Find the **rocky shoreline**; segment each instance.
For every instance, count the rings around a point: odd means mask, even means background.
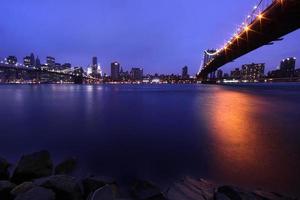
[[[49,151],[41,151],[27,155],[23,155],[10,175],[10,170],[11,164],[4,159],[0,157],[0,200],[127,200],[207,200],[211,199],[218,200],[231,200],[254,199],[263,200],[296,199],[272,192],[261,191],[261,190],[252,191],[233,186],[224,186],[202,179],[198,179],[187,177],[172,184],[166,191],[162,191],[154,184],[148,181],[142,180],[137,180],[132,184],[128,186],[119,185],[113,178],[95,176],[91,176],[83,178],[77,178],[70,175],[74,170],[77,163],[76,158],[68,158],[54,167]]]

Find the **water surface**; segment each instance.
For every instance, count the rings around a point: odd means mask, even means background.
[[[203,177],[228,184],[237,184],[248,187],[259,187],[271,190],[299,195],[300,177],[300,84],[255,84],[253,85],[223,86],[217,85],[51,85],[0,85],[0,155],[15,163],[21,154],[45,149],[51,152],[56,162],[68,156],[77,156],[80,161],[79,171],[84,174],[91,173],[116,177],[120,179],[146,178],[162,183],[166,183],[186,175]]]

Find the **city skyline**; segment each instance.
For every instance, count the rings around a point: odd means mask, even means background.
[[[186,65],[190,67],[190,75],[195,74],[199,70],[204,49],[217,48],[230,37],[237,25],[242,22],[246,15],[257,2],[256,0],[249,0],[241,2],[227,1],[219,2],[220,6],[214,7],[214,3],[194,1],[187,3],[180,0],[173,1],[171,5],[165,2],[152,1],[148,2],[130,1],[89,1],[89,5],[82,1],[70,4],[68,2],[48,1],[39,2],[31,0],[26,2],[8,1],[4,2],[1,17],[9,16],[10,20],[0,22],[2,36],[0,40],[3,46],[0,54],[1,58],[11,55],[16,55],[19,59],[33,52],[41,58],[51,55],[64,63],[70,62],[74,65],[86,67],[91,64],[90,57],[97,56],[104,72],[109,74],[111,61],[116,60],[126,67],[143,66],[145,73],[180,73],[181,68]],[[300,32],[296,31],[284,37],[285,39],[270,46],[263,47],[223,67],[223,71],[228,71],[245,63],[260,62],[266,63],[266,70],[270,70],[278,66],[281,59],[288,57],[300,57],[298,49]],[[53,14],[49,15],[46,10],[51,9]],[[238,8],[239,12],[230,12]]]

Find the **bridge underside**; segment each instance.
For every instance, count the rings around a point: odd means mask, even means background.
[[[300,0],[280,0],[276,3],[274,3],[263,12],[263,19],[256,19],[253,23],[249,25],[249,30],[244,32],[240,34],[239,38],[235,38],[230,42],[232,43],[227,46],[226,50],[224,49],[209,63],[201,71],[198,75],[198,79],[205,79],[208,74],[215,71],[222,66],[262,46],[272,44],[272,42],[277,40],[281,37],[300,28]]]

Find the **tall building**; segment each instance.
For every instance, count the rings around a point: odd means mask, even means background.
[[[41,62],[39,58],[40,57],[37,57],[35,62],[36,68],[41,68]]]
[[[182,68],[182,79],[188,79],[189,77],[188,71],[188,67],[186,66]]]
[[[88,75],[89,75],[95,78],[101,78],[102,72],[100,65],[99,66],[97,57],[92,57],[92,65],[89,66],[87,71]]]
[[[61,70],[61,64],[59,63],[55,63],[55,70]]]
[[[31,57],[29,56],[25,56],[23,59],[23,63],[25,67],[30,67],[31,65]]]
[[[46,62],[48,66],[48,68],[53,69],[54,69],[55,65],[55,58],[50,56],[47,56],[46,58]]]
[[[71,69],[72,65],[69,63],[65,63],[61,66],[62,70],[68,69]]]
[[[114,81],[119,81],[120,79],[120,64],[118,62],[115,62],[111,63],[111,79]]]
[[[281,77],[293,77],[295,73],[296,58],[290,57],[292,58],[288,58],[281,61],[280,66],[280,71]]]
[[[92,64],[93,66],[97,66],[98,65],[98,61],[97,57],[93,57],[92,60]]]
[[[235,68],[233,71],[232,70],[230,74],[231,78],[236,79],[240,79],[241,77],[241,72],[239,68]]]
[[[298,77],[300,77],[300,68],[299,68],[295,70],[295,75]]]
[[[127,71],[123,71],[123,69],[121,66],[120,73],[120,80],[125,81],[127,81],[131,79],[131,76],[129,72]]]
[[[257,64],[254,63],[250,64],[246,64],[242,66],[242,73],[241,71],[242,79],[244,80],[253,81],[258,80],[264,77],[265,64],[263,63],[259,63]]]
[[[131,75],[131,79],[134,81],[139,81],[143,80],[143,69],[141,68],[132,68],[130,73]]]
[[[97,72],[98,62],[97,57],[93,57],[92,60],[92,67],[91,65],[92,69],[92,74],[94,77],[97,76]]]
[[[30,56],[30,67],[35,67],[35,63],[36,65],[35,61],[35,57],[33,53],[31,53]]]
[[[15,65],[17,62],[17,57],[15,56],[8,56],[7,59],[7,63],[11,65]]]

